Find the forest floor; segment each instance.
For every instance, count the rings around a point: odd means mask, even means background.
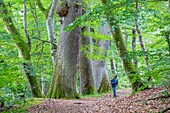
[[[170,113],[170,98],[169,93],[170,95],[170,89],[160,88],[155,88],[153,89],[149,89],[142,91],[136,95],[130,96],[130,91],[126,90],[118,90],[117,93],[119,96],[115,98],[113,98],[112,94],[106,94],[101,97],[91,97],[75,100],[51,99],[48,99],[44,100],[41,104],[34,106],[27,110],[28,112],[35,113],[149,113],[147,112],[152,113],[158,112],[163,113]]]

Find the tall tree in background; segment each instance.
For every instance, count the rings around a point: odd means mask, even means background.
[[[61,23],[60,34],[57,49],[58,49],[56,57],[55,65],[53,75],[52,81],[50,87],[48,94],[48,97],[53,98],[77,98],[76,85],[76,75],[78,59],[79,44],[80,32],[81,32],[79,27],[77,27],[70,32],[64,31],[64,28],[68,25],[74,21],[75,21],[76,17],[80,16],[82,12],[81,1],[82,0],[73,1],[75,0],[60,0],[58,4],[59,4],[57,11],[59,15],[61,18]]]
[[[81,28],[82,36],[81,34],[80,43],[79,59],[79,66],[80,82],[80,94],[85,95],[89,94],[93,94],[95,92],[94,85],[94,81],[92,69],[92,60],[91,58],[87,58],[85,53],[83,52],[85,51],[81,51],[81,47],[90,46],[88,50],[87,51],[91,53],[91,50],[92,48],[90,44],[92,43],[92,39],[91,37],[87,37],[82,33],[86,32],[90,32],[90,28],[85,26],[86,27]],[[87,9],[86,5],[87,4],[83,2],[83,6],[84,6],[82,10],[82,14],[85,14]]]
[[[33,73],[33,69],[30,61],[31,59],[30,51],[31,49],[30,41],[28,39],[27,44],[23,39],[23,38],[20,34],[13,22],[10,16],[10,14],[4,2],[2,1],[4,0],[0,0],[0,16],[2,19],[5,27],[8,33],[11,37],[12,39],[15,43],[19,53],[19,59],[20,57],[23,61],[22,60],[22,65],[24,72],[27,77],[28,81],[29,82],[33,97],[42,97],[42,96],[41,92],[40,87],[36,78],[35,74]]]
[[[128,51],[125,44],[121,31],[120,26],[116,23],[115,23],[114,19],[115,21],[114,13],[112,16],[112,10],[109,10],[109,8],[107,6],[107,4],[111,2],[110,0],[101,0],[102,3],[105,8],[106,8],[107,7],[107,9],[108,10],[104,9],[105,15],[109,24],[113,38],[119,54],[121,59],[122,60],[124,69],[128,75],[128,77],[130,81],[132,84],[132,92],[134,92],[138,90],[138,88],[142,86],[142,84],[139,77],[137,75],[133,75],[136,74],[136,70],[134,65],[132,61],[128,59],[127,54],[128,56]],[[135,82],[132,82],[132,80],[135,76],[136,80]]]
[[[82,52],[84,51],[80,51],[79,59],[79,63],[80,77],[80,93],[84,95],[87,94],[93,94],[95,92],[94,85],[94,81],[92,69],[92,61],[91,57],[89,60],[86,56],[87,55]],[[90,45],[92,41],[91,37],[87,37],[83,35],[82,35],[80,39],[80,47],[86,46],[90,46]],[[84,31],[90,32],[90,28],[86,27],[84,27],[83,29],[82,27],[82,32],[86,32]],[[91,47],[86,51],[90,52],[92,48]]]
[[[103,49],[104,51],[105,49],[104,57],[105,58],[101,61],[94,60],[93,63],[93,73],[95,86],[98,92],[100,93],[104,92],[108,92],[109,88],[109,81],[107,68],[106,59],[107,52],[109,44],[109,41],[108,40],[102,41],[104,40],[98,40],[97,42],[97,46]],[[108,35],[109,30],[110,30],[108,25],[106,24],[102,26],[100,26],[99,34],[100,32],[103,35]],[[101,55],[99,54],[104,54],[99,52],[98,54]]]

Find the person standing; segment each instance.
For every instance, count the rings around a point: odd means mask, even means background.
[[[114,93],[113,97],[116,97],[117,96],[116,91],[116,86],[118,85],[118,81],[117,76],[116,74],[111,81],[112,88],[113,90],[113,95]]]

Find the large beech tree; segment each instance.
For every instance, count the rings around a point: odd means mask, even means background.
[[[29,42],[27,43],[24,41],[23,36],[21,36],[19,32],[13,22],[11,16],[10,18],[10,13],[7,8],[4,2],[2,1],[4,0],[0,0],[0,16],[4,24],[4,26],[6,29],[6,30],[11,37],[13,41],[14,41],[19,53],[19,56],[22,60],[22,64],[23,70],[26,76],[27,76],[28,82],[29,82],[33,97],[42,97],[42,96],[41,92],[40,87],[36,78],[35,74],[32,73],[33,68],[32,67],[30,60],[31,60],[30,50],[31,50],[30,44]]]
[[[94,85],[94,81],[92,67],[92,59],[88,59],[84,53],[82,52],[84,51],[80,51],[79,59],[79,63],[80,77],[80,93],[84,95],[87,94],[93,94],[95,92]],[[82,36],[80,39],[80,47],[85,46],[90,46],[90,45],[92,41],[93,40],[89,37],[87,37],[83,35]],[[82,32],[85,31],[89,31],[90,33],[90,28],[86,27],[84,27],[83,29],[82,27]],[[88,49],[89,53],[91,50],[91,46],[89,50]]]
[[[82,11],[81,4],[81,0],[76,0],[78,1],[72,0],[60,0],[57,2],[62,2],[59,6],[58,4],[58,9],[57,11],[58,13],[61,18],[61,23],[60,34],[57,47],[58,50],[57,51],[56,59],[54,69],[53,76],[49,91],[47,96],[51,98],[77,98],[76,85],[76,75],[78,60],[79,43],[80,33],[81,31],[79,27],[77,27],[70,32],[66,31],[64,31],[64,28],[74,21],[76,18],[76,17],[80,16]]]
[[[109,41],[107,40],[98,40],[97,42],[97,46],[101,48],[105,51],[103,61],[101,61],[93,60],[93,73],[95,86],[97,90],[99,93],[108,92],[109,90],[109,80],[107,68],[106,59],[107,52],[109,44]],[[105,25],[101,25],[99,28],[99,33],[106,36],[110,35],[108,33],[110,30],[108,25],[106,23]],[[98,51],[99,56],[101,54],[104,54],[99,52]]]
[[[82,27],[81,30],[82,34],[80,40],[79,58],[79,67],[80,83],[80,94],[85,95],[89,94],[93,94],[95,92],[94,83],[93,73],[92,66],[92,60],[91,58],[87,58],[85,53],[83,52],[85,51],[81,51],[81,47],[90,46],[88,50],[86,50],[90,53],[91,53],[92,47],[91,48],[92,38],[90,37],[84,36],[84,32],[90,32],[90,28],[88,27]],[[85,14],[86,12],[86,8],[85,6],[82,10],[82,14]]]

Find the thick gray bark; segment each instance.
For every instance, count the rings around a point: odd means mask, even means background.
[[[102,60],[104,61],[93,61],[93,70],[94,82],[95,86],[99,93],[100,92],[107,92],[109,89],[109,80],[107,68],[106,59]],[[109,41],[108,40],[104,41],[99,40],[98,45],[98,46],[102,48],[107,52],[109,44]],[[108,35],[108,33],[110,30],[108,25],[104,25],[103,27],[102,25],[99,32],[104,35]],[[106,57],[106,54],[105,55]]]
[[[60,31],[60,35],[57,48],[58,48],[58,52],[57,52],[54,70],[53,77],[50,88],[48,93],[48,97],[53,98],[77,98],[76,85],[76,75],[78,59],[79,44],[80,32],[81,31],[79,27],[77,27],[70,32],[64,31],[64,28],[75,20],[77,16],[80,16],[82,11],[81,10],[81,5],[78,3],[81,3],[81,0],[73,1],[75,0],[66,0],[68,6],[69,6],[68,10],[68,14],[64,17],[60,17],[62,18],[62,21]]]
[[[87,58],[83,52],[84,51],[80,51],[79,60],[80,77],[80,94],[84,94],[82,95],[89,94],[93,94],[94,92],[94,82],[92,70],[92,60]],[[80,47],[83,46],[90,46],[90,45],[92,41],[93,40],[89,37],[86,37],[82,35],[82,37],[80,39]],[[90,31],[90,28],[86,27],[87,28],[82,28],[82,32],[87,31],[91,32]],[[91,47],[89,51],[88,49],[89,53],[91,51]]]

